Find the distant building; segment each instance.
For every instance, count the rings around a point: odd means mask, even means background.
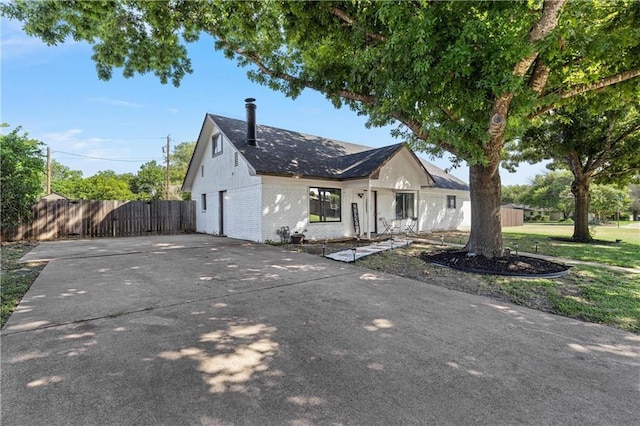
[[[42,197],[41,200],[48,200],[46,201],[55,200],[67,200],[68,198],[59,194],[52,192]]]

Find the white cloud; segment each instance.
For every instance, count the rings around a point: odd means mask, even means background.
[[[119,173],[136,172],[141,164],[154,159],[161,161],[162,156],[160,148],[155,152],[149,150],[137,148],[125,139],[111,138],[104,138],[86,135],[82,129],[75,128],[57,132],[45,133],[33,136],[51,148],[53,159],[74,170],[82,170],[85,177],[91,176],[97,172],[110,169]]]
[[[177,108],[168,108],[168,112],[174,113],[178,113],[180,110]]]
[[[83,133],[83,131],[79,129],[71,129],[61,132],[56,132],[43,134],[41,138],[44,142],[48,144],[67,143],[76,140],[79,135]]]
[[[143,105],[123,100],[115,99],[104,97],[98,97],[96,98],[91,98],[90,101],[101,104],[120,107],[131,108],[142,108]]]
[[[34,36],[29,36],[23,31],[21,22],[7,19],[3,17],[0,21],[0,25],[1,29],[0,34],[0,43],[3,61],[11,59],[22,59],[28,57],[34,57],[39,62],[45,62],[43,56],[45,53],[48,55],[54,52],[59,53],[66,51],[71,46],[79,46],[83,44],[75,41],[71,38],[67,39],[63,44],[56,46],[49,46],[38,38]]]
[[[74,154],[86,155],[86,149],[101,149],[107,144],[111,143],[110,139],[95,137],[89,137],[83,136],[83,130],[79,129],[70,129],[60,132],[55,132],[43,134],[37,138],[51,147],[53,151],[57,150],[67,152]]]
[[[25,57],[47,48],[47,45],[34,37],[14,35],[6,36],[3,33],[2,38],[1,47],[3,59]]]

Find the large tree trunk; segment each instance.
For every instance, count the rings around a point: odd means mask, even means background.
[[[505,130],[511,103],[515,95],[514,91],[507,91],[494,100],[488,130],[491,139],[482,145],[487,158],[487,165],[476,164],[470,166],[471,229],[470,236],[465,248],[469,253],[486,256],[490,258],[503,256],[503,245],[501,225],[501,181],[499,173],[500,154],[504,145]],[[539,42],[549,35],[558,24],[558,16],[566,0],[544,0],[542,14],[531,30],[529,40],[533,44]],[[549,68],[540,62],[541,67],[533,75],[530,81],[531,88],[539,93],[543,92],[549,73]],[[538,57],[539,52],[535,51],[526,57],[519,60],[513,70],[513,75],[522,78],[526,75]]]
[[[592,238],[589,231],[588,221],[589,203],[589,179],[584,177],[581,179],[576,178],[572,184],[571,190],[575,198],[575,212],[574,233],[572,239],[575,241],[586,242],[591,241]]]
[[[470,181],[471,215],[471,232],[465,249],[470,253],[490,257],[501,257],[503,253],[503,246],[501,226],[501,181],[498,168],[499,161],[494,161],[489,166],[477,165],[470,166]]]

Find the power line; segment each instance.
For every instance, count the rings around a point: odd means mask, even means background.
[[[138,162],[149,161],[156,160],[154,159],[147,158],[131,159],[114,159],[98,157],[90,156],[60,151],[55,150],[57,151],[52,151],[52,153],[58,153],[79,157],[93,159],[106,161],[125,162]]]
[[[166,137],[145,137],[125,136],[121,137],[115,136],[110,136],[108,137],[104,136],[100,138],[108,141],[119,140],[137,140],[139,139],[150,140],[152,139],[157,140],[161,139],[162,140],[166,139]],[[85,138],[79,138],[82,139],[87,139]]]

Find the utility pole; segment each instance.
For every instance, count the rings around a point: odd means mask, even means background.
[[[51,193],[51,151],[49,146],[47,146],[47,151],[46,178],[46,192],[45,196]]]
[[[170,135],[167,135],[166,156],[166,200],[169,200],[170,189]]]

